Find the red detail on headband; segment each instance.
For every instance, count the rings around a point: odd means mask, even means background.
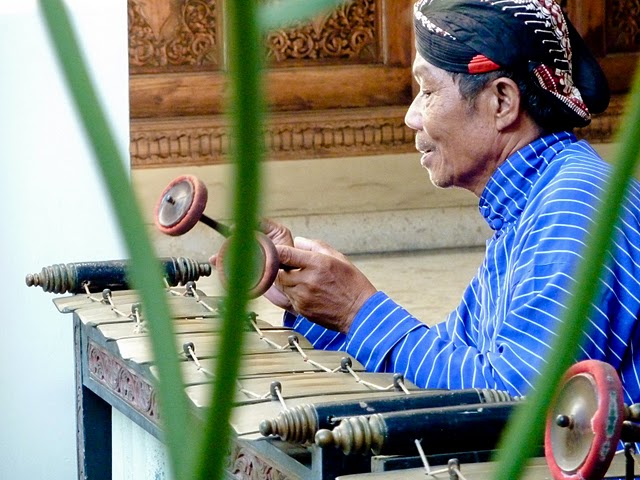
[[[500,69],[500,66],[494,62],[483,55],[480,54],[473,57],[469,63],[468,66],[469,73],[472,74],[483,73],[493,71]]]

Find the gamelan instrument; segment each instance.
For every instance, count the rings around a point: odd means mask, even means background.
[[[227,238],[218,251],[216,258],[216,268],[223,287],[228,284],[228,269],[226,257],[230,243],[233,237],[231,228],[205,215],[204,210],[207,204],[208,192],[206,187],[202,181],[193,175],[182,175],[171,181],[162,193],[155,207],[155,223],[158,229],[165,234],[175,236],[182,235],[189,231],[200,221]],[[280,266],[276,249],[271,240],[261,232],[255,231],[256,241],[255,264],[253,269],[250,273],[253,283],[249,293],[251,297],[257,297],[263,294],[270,288],[274,281]]]
[[[59,264],[43,267],[39,273],[27,274],[25,280],[27,286],[40,286],[45,292],[58,293],[92,293],[99,292],[105,289],[114,290],[127,290],[132,288],[128,278],[129,260],[110,260],[108,261],[94,261]],[[183,257],[168,257],[159,259],[167,286],[185,285],[189,282],[197,281],[201,277],[211,276],[211,265],[207,262],[198,262],[192,259]]]
[[[238,328],[246,329],[245,339],[231,422],[233,437],[226,467],[230,479],[353,480],[446,478],[465,480],[490,480],[496,466],[489,461],[512,410],[527,400],[491,389],[425,390],[417,388],[400,375],[365,372],[361,364],[343,352],[314,350],[306,340],[285,327],[271,325],[252,312]],[[153,436],[162,439],[162,413],[156,404],[155,387],[157,371],[147,335],[148,321],[135,290],[106,291],[100,296],[77,294],[53,300],[60,312],[74,314],[78,376],[84,392],[79,399],[85,424],[97,424],[88,414],[98,410],[90,402],[102,402],[119,410]],[[634,478],[631,452],[626,450],[624,455],[613,455],[620,442],[637,442],[640,405],[623,406],[620,381],[611,366],[593,360],[575,364],[567,373],[547,419],[546,438],[539,457],[532,459],[523,476],[524,480]],[[219,350],[221,321],[220,298],[206,296],[192,281],[186,287],[167,287],[168,302],[174,319],[175,344],[187,396],[197,418],[203,418],[208,409],[216,364],[225,361],[225,353]],[[93,451],[84,444],[84,456]]]
[[[260,425],[260,432],[265,436],[275,435],[285,440],[301,443],[309,443],[315,440],[319,431],[328,432],[335,427],[333,434],[338,436],[341,429],[346,430],[351,418],[355,422],[373,415],[391,412],[405,412],[420,409],[430,409],[438,407],[456,407],[469,405],[503,403],[513,400],[511,396],[505,392],[488,389],[466,389],[462,390],[429,390],[414,392],[410,395],[403,395],[390,398],[372,398],[365,401],[342,401],[338,400],[302,405],[284,410],[272,419],[265,419]],[[331,443],[327,439],[317,442],[323,446],[327,446]],[[351,362],[348,357],[342,360],[342,364]],[[353,448],[343,449],[346,453],[353,452]],[[327,432],[320,435],[327,438]]]

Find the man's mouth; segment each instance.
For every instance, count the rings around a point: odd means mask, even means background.
[[[431,153],[434,149],[433,145],[429,142],[423,136],[417,135],[415,139],[415,146],[416,150],[423,154]]]
[[[420,162],[423,167],[427,169],[429,162],[430,164],[429,160],[435,150],[434,146],[431,143],[427,142],[423,139],[416,137],[416,149],[422,154]]]
[[[430,159],[432,155],[433,151],[432,150],[428,150],[426,151],[421,151],[422,155],[420,161],[422,167],[427,168],[429,167]]]

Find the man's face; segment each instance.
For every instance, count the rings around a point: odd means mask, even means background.
[[[432,184],[442,188],[455,186],[467,189],[479,196],[495,168],[495,147],[497,132],[490,109],[491,96],[486,90],[481,93],[472,107],[460,94],[458,88],[449,73],[432,65],[417,53],[413,66],[413,74],[420,88],[405,117],[405,123],[416,132],[416,149],[422,153],[421,165],[428,170]]]

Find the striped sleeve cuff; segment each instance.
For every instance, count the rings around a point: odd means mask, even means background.
[[[344,350],[346,343],[346,335],[335,331],[329,330],[308,320],[308,319],[300,315],[296,316],[292,313],[286,312],[283,319],[283,325],[299,333],[309,341],[315,349],[330,350]]]
[[[296,320],[297,316],[293,314],[288,311],[285,311],[283,318],[283,326],[287,327],[288,328],[293,328]]]
[[[379,372],[385,370],[386,362],[390,360],[390,352],[404,337],[407,333],[424,324],[413,317],[407,311],[392,300],[384,292],[378,291],[363,306],[354,319],[347,337],[346,349],[348,353],[356,358],[369,371]]]

